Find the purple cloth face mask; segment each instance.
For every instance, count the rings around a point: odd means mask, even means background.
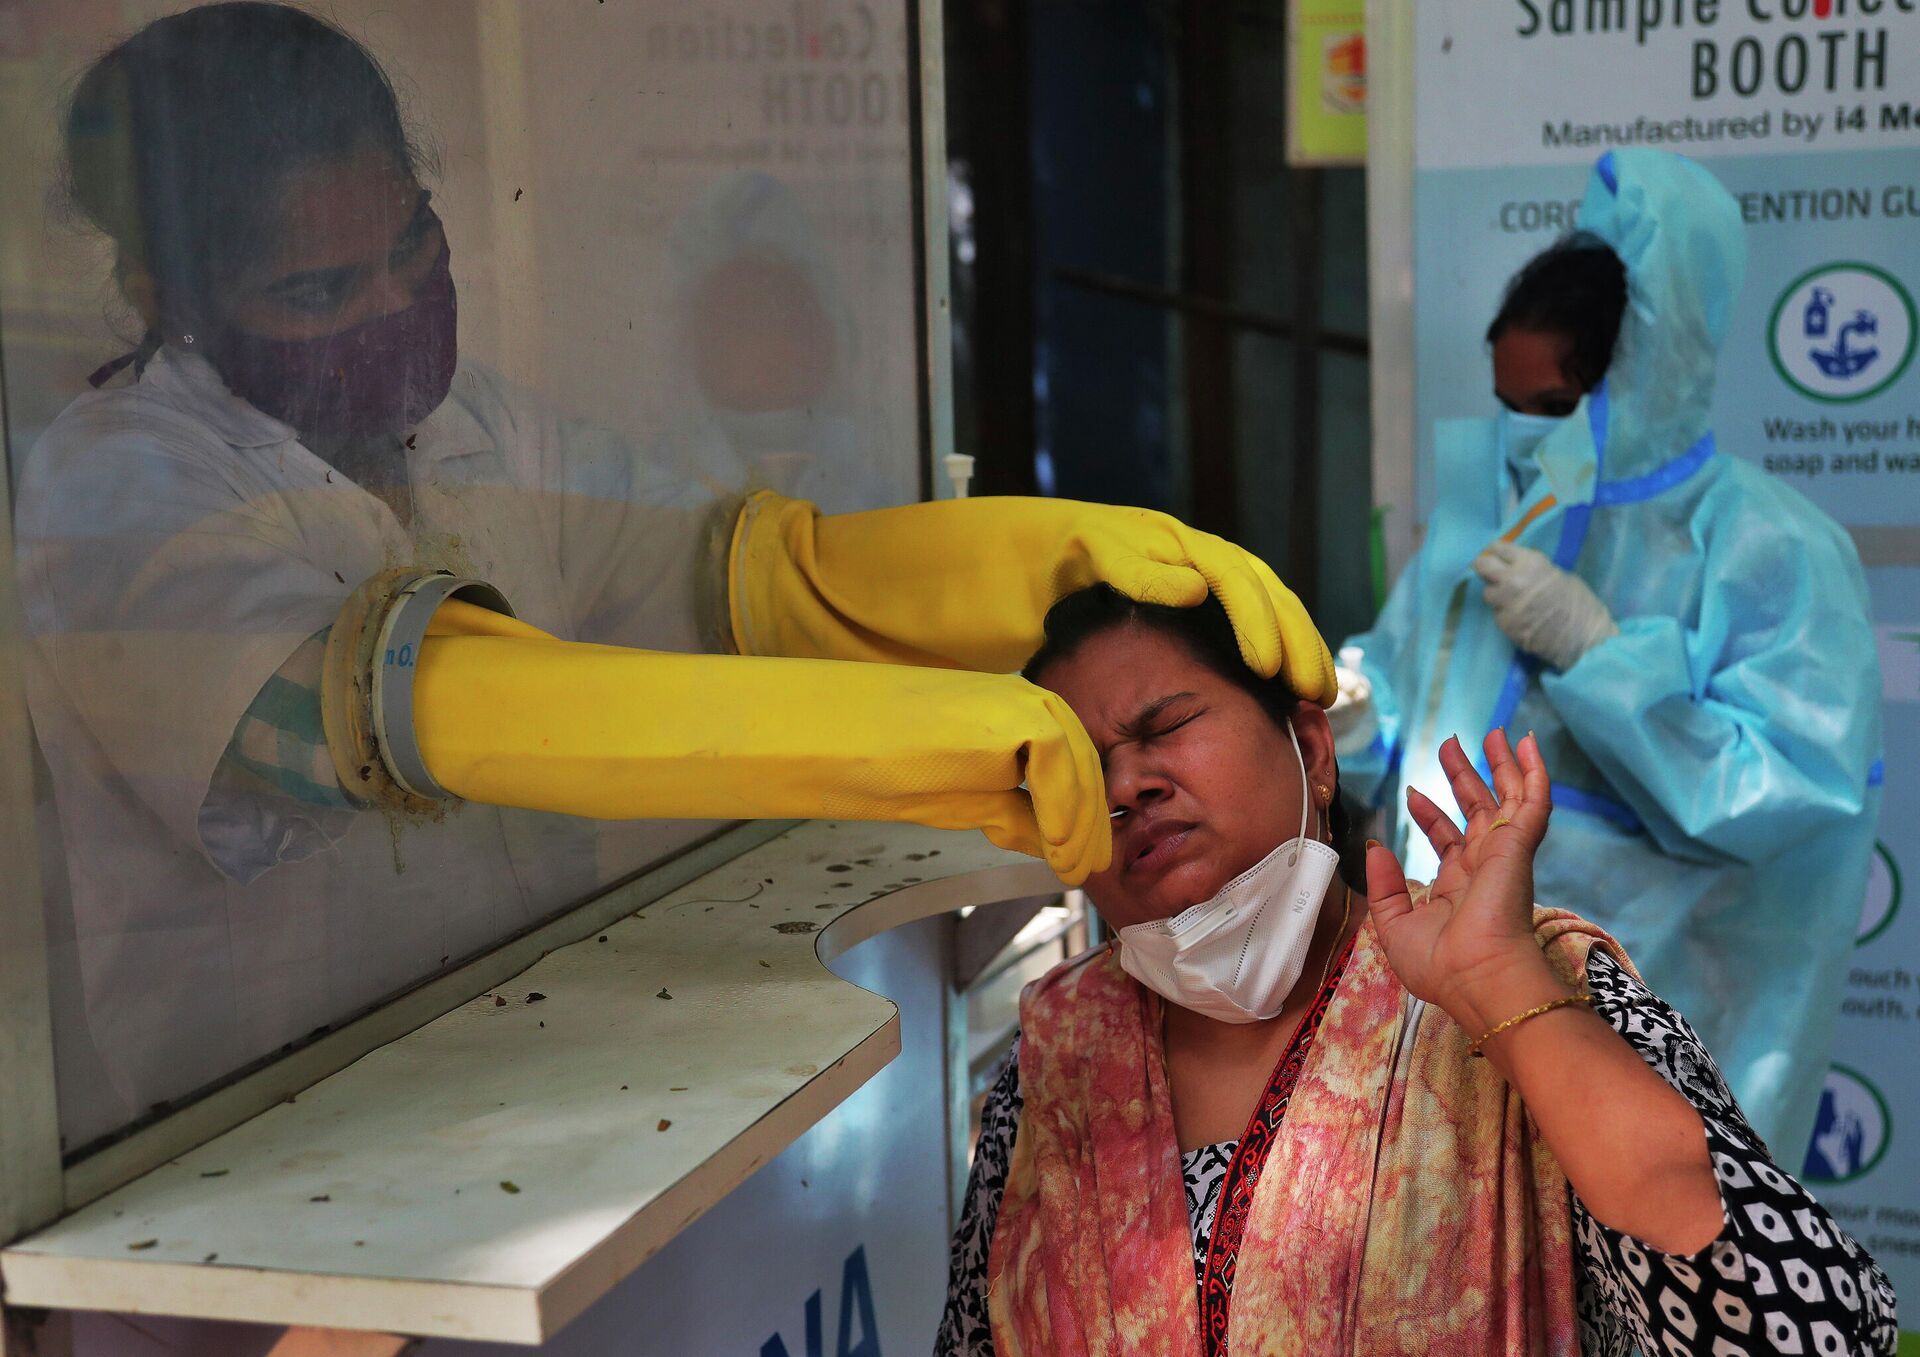
[[[457,298],[450,272],[450,250],[445,245],[409,307],[326,336],[301,340],[277,340],[229,329],[213,356],[216,368],[234,393],[306,436],[347,437],[401,432],[417,424],[446,400],[457,358]]]

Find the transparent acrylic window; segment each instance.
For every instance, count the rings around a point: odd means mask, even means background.
[[[94,3],[28,8],[0,33],[0,315],[7,438],[51,941],[63,1138],[76,1153],[514,934],[688,844],[708,827],[684,822],[609,824],[467,804],[432,822],[355,809],[342,799],[314,723],[320,638],[355,585],[384,568],[415,563],[488,579],[533,623],[564,638],[684,651],[714,644],[715,534],[740,493],[763,485],[843,510],[907,501],[918,493],[914,248],[905,5],[821,3],[722,12],[702,3],[339,1],[321,21],[281,9]]]

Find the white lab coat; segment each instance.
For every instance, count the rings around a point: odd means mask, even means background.
[[[562,637],[681,650],[700,649],[696,589],[717,507],[710,496],[648,469],[613,435],[556,418],[488,372],[463,366],[445,403],[419,426],[408,458],[416,511],[411,526],[298,442],[292,430],[231,394],[203,358],[163,348],[135,385],[81,396],[32,449],[20,478],[16,525],[20,580],[29,629],[28,696],[65,850],[49,859],[62,1129],[73,1149],[370,1005],[576,901],[647,848],[626,839],[618,862],[598,862],[592,823],[467,804],[438,824],[396,824],[381,812],[358,813],[331,847],[288,844],[280,863],[246,886],[221,875],[200,840],[199,813],[218,760],[254,696],[301,642],[328,625],[355,585],[385,567],[414,563],[479,576],[501,587],[523,618]],[[650,845],[688,838],[690,826],[661,827]]]

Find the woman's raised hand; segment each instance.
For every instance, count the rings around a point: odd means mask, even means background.
[[[1533,858],[1545,834],[1551,808],[1548,774],[1533,736],[1522,739],[1516,756],[1503,731],[1494,731],[1484,742],[1495,790],[1490,792],[1455,737],[1443,744],[1439,756],[1466,824],[1464,833],[1439,806],[1413,788],[1408,791],[1409,811],[1439,856],[1440,868],[1425,895],[1416,902],[1394,853],[1382,845],[1370,844],[1367,856],[1370,912],[1390,966],[1413,995],[1439,1005],[1466,1027],[1503,1019],[1512,994],[1537,989],[1548,966],[1533,937]]]
[[[1440,1007],[1517,1093],[1586,1209],[1607,1226],[1670,1253],[1692,1256],[1715,1239],[1725,1220],[1699,1114],[1594,1012],[1566,1002],[1574,995],[1537,946],[1532,925],[1532,861],[1546,830],[1551,807],[1547,772],[1533,736],[1521,740],[1517,756],[1498,730],[1484,744],[1497,795],[1490,792],[1455,739],[1442,746],[1440,758],[1467,826],[1463,832],[1439,807],[1416,791],[1409,792],[1409,811],[1440,856],[1440,868],[1427,894],[1416,904],[1392,852],[1375,844],[1368,851],[1369,909],[1390,966],[1411,993]]]

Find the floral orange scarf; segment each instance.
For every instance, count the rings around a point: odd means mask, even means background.
[[[1467,1057],[1468,1037],[1440,1011],[1413,1001],[1387,967],[1370,923],[1363,926],[1260,1173],[1232,1287],[1230,1352],[1268,1357],[1323,1357],[1327,1354],[1577,1354],[1571,1212],[1565,1178],[1512,1092],[1487,1062]],[[1068,963],[1028,988],[1022,999],[1021,1085],[1025,1102],[988,1266],[989,1310],[998,1357],[1112,1357],[1140,1353],[1202,1357],[1190,1231],[1161,1043],[1161,1001],[1124,973],[1111,949]],[[1537,910],[1535,936],[1566,980],[1577,981],[1595,944],[1627,963],[1611,937],[1567,912]]]

